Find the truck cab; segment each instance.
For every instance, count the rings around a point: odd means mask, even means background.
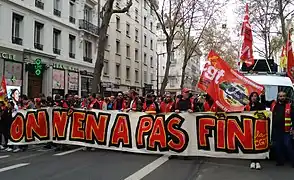
[[[291,103],[294,98],[294,95],[293,86],[292,82],[290,78],[285,75],[287,74],[281,73],[277,73],[273,74],[267,73],[244,73],[243,72],[244,76],[253,81],[264,86],[265,88],[265,97],[267,101],[269,101],[276,100],[278,92],[282,91],[286,92],[289,100]]]

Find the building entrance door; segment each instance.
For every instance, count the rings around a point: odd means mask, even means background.
[[[30,72],[28,74],[28,97],[31,98],[35,98],[39,97],[42,92],[42,76],[38,76],[34,74],[36,73]]]

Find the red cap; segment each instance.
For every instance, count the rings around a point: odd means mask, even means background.
[[[186,88],[183,88],[182,90],[182,94],[188,92],[190,92],[190,89]]]

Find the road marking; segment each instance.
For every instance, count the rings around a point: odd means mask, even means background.
[[[0,156],[0,159],[2,159],[10,157],[10,155],[3,155],[5,156]]]
[[[169,156],[162,156],[144,167],[128,177],[123,180],[138,180],[143,178],[160,166],[165,163],[165,162],[169,160]]]
[[[30,164],[31,163],[19,163],[21,164],[17,164],[10,166],[2,168],[0,168],[0,173],[3,172],[18,168],[26,166]]]
[[[84,147],[80,147],[82,148],[73,149],[75,150],[66,151],[61,153],[55,154],[52,156],[61,156],[69,154],[82,150]]]

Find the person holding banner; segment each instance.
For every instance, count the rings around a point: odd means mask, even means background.
[[[174,107],[176,113],[180,113],[182,111],[187,111],[191,113],[193,112],[194,106],[194,102],[193,98],[190,97],[190,90],[187,88],[183,88],[182,91],[182,96],[176,100],[175,107],[175,109]]]
[[[171,94],[170,93],[166,93],[165,96],[165,97],[161,103],[160,104],[160,112],[163,113],[167,113],[175,111],[173,110],[174,106],[174,102],[171,97]]]
[[[154,100],[152,94],[149,93],[148,95],[147,93],[146,100],[143,105],[143,112],[152,113],[150,114],[155,114],[160,112],[158,105]]]
[[[127,103],[125,99],[124,100],[123,95],[122,93],[118,93],[118,95],[116,99],[113,104],[113,110],[125,111],[123,110],[126,109],[126,105]]]
[[[130,90],[129,94],[130,100],[130,104],[128,109],[126,109],[126,112],[134,111],[141,112],[142,110],[142,101],[139,99],[138,94],[135,90]]]
[[[266,109],[265,105],[260,102],[260,98],[257,92],[252,92],[249,97],[249,104],[246,105],[244,109],[244,111],[259,111],[266,110]],[[259,170],[261,169],[261,165],[259,161],[257,160],[252,160],[250,165],[250,169],[255,169]]]
[[[272,139],[275,152],[275,154],[277,166],[283,166],[285,162],[287,159],[291,161],[293,169],[294,167],[294,154],[292,138],[291,134],[293,134],[294,128],[294,112],[293,105],[287,101],[286,97],[287,97],[285,92],[281,91],[278,95],[277,101],[272,102],[270,110],[271,110],[273,115],[272,120],[273,124],[272,125]]]

